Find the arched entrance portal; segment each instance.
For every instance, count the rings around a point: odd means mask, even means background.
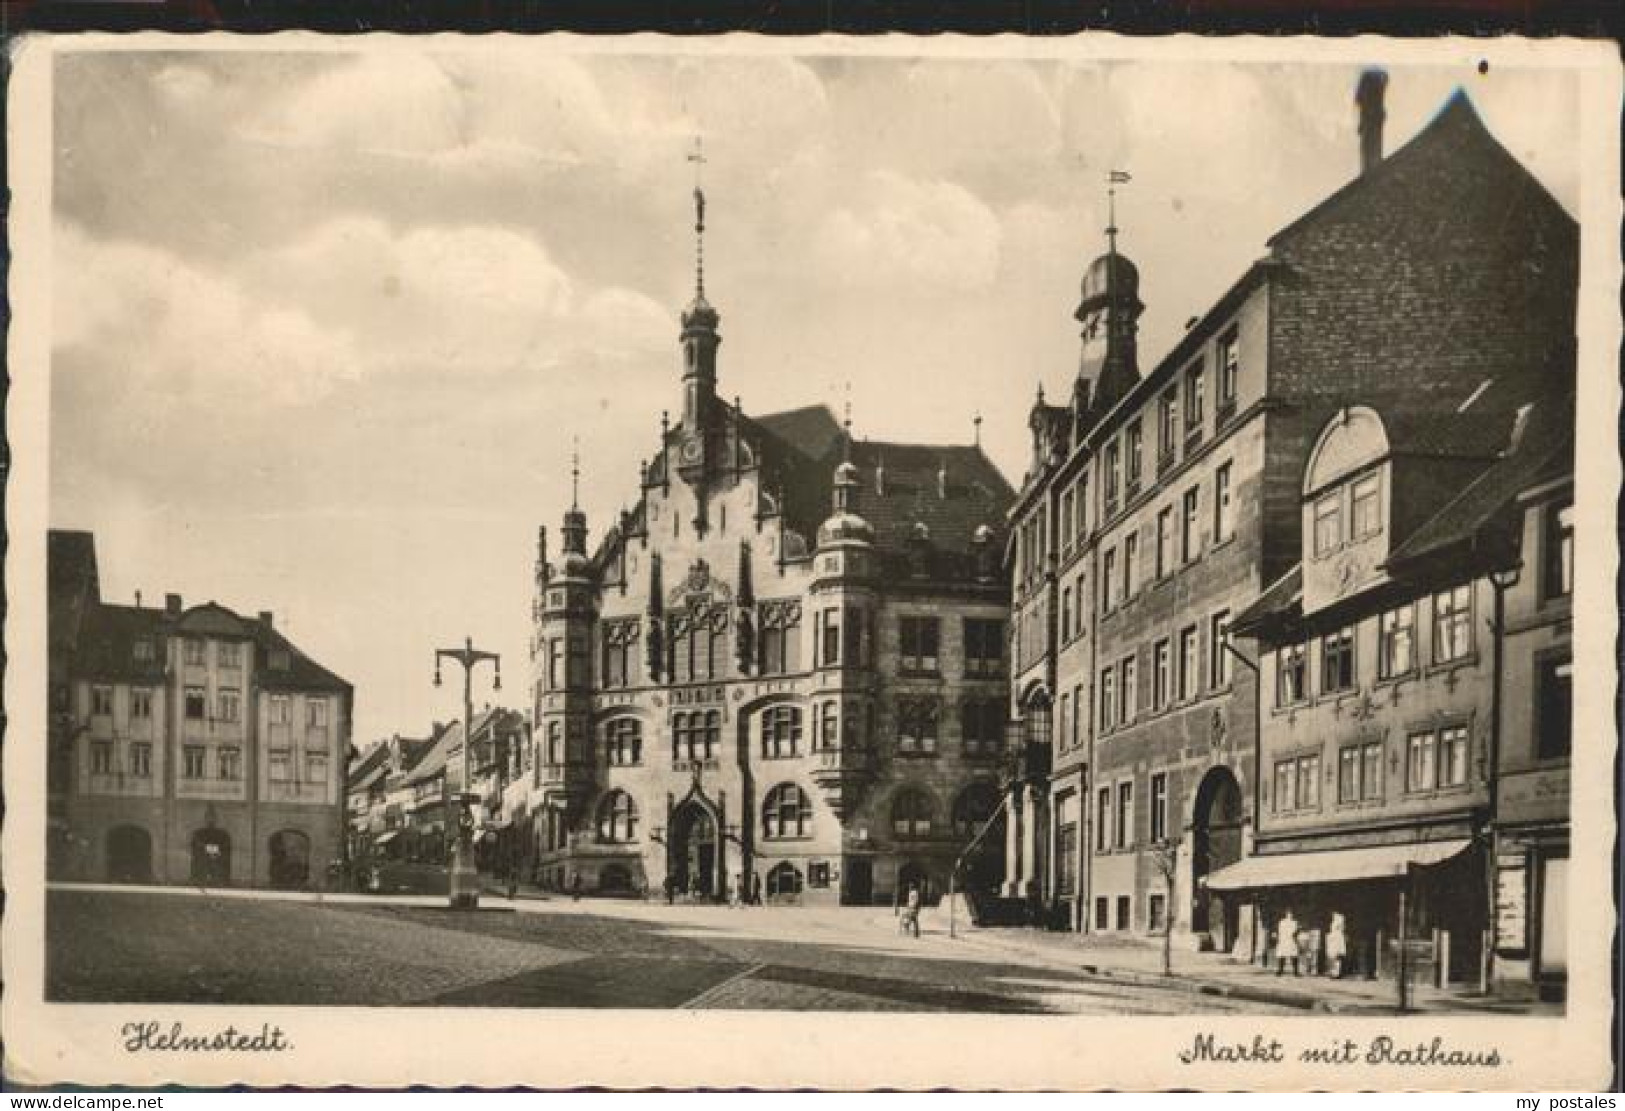
[[[915,861],[907,861],[900,866],[898,873],[898,897],[900,901],[906,901],[911,887],[918,887],[921,905],[930,904],[934,895],[931,887],[929,874],[921,864]]]
[[[1191,923],[1193,932],[1210,934],[1216,949],[1227,952],[1237,935],[1238,904],[1215,892],[1208,892],[1205,884],[1206,876],[1239,860],[1242,852],[1243,808],[1241,790],[1232,770],[1216,766],[1208,772],[1199,786],[1193,809],[1192,890]]]
[[[718,881],[721,871],[719,856],[721,849],[715,818],[709,809],[696,800],[689,800],[673,813],[670,837],[673,879],[676,891],[698,898],[713,899],[719,894]]]
[[[114,883],[152,883],[152,850],[150,834],[143,828],[131,825],[122,825],[108,831],[106,847],[106,868],[108,881]]]
[[[191,840],[191,882],[200,886],[224,886],[229,884],[231,873],[231,843],[229,835],[219,828],[211,827],[195,831]]]
[[[273,887],[284,889],[302,889],[308,884],[310,877],[310,840],[304,832],[289,829],[274,833],[269,840],[270,882]]]

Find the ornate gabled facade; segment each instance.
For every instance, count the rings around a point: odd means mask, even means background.
[[[1003,523],[1013,491],[980,448],[858,441],[822,405],[754,418],[717,396],[718,313],[706,299],[702,280],[681,319],[682,410],[675,425],[663,413],[655,449],[643,465],[637,499],[589,552],[586,515],[575,505],[564,516],[561,554],[553,560],[541,531],[535,569],[532,718],[527,786],[505,796],[506,816],[519,822],[521,866],[546,885],[583,890],[718,900],[735,890],[771,901],[870,903],[890,900],[911,882],[942,893],[955,863],[997,806],[997,765],[1004,747],[1005,624],[1009,586],[1002,573]]]

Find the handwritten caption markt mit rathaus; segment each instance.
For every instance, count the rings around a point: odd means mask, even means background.
[[[1301,1063],[1315,1065],[1349,1065],[1353,1064],[1442,1067],[1500,1068],[1508,1063],[1497,1048],[1463,1049],[1450,1046],[1440,1037],[1414,1042],[1402,1041],[1386,1035],[1379,1035],[1364,1041],[1348,1038],[1333,1039],[1321,1045],[1297,1050],[1291,1057]],[[1286,1063],[1290,1052],[1281,1040],[1254,1034],[1251,1041],[1223,1040],[1211,1033],[1197,1034],[1190,1047],[1176,1053],[1180,1062],[1187,1065],[1208,1062],[1231,1064],[1267,1064]]]

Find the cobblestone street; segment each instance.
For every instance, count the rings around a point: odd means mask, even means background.
[[[1075,961],[1040,952],[1007,951],[946,935],[945,923],[929,918],[923,938],[901,936],[888,911],[694,907],[623,903],[488,899],[480,912],[451,912],[428,900],[287,897],[180,890],[53,889],[48,900],[47,999],[59,1001],[309,1005],[689,1008],[1017,1013],[1172,1014],[1205,1012],[1288,1013],[1288,1007],[1192,994],[1175,986],[1116,983],[1083,973]]]

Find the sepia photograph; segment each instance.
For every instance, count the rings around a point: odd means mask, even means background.
[[[939,1030],[937,1083],[1004,1086],[1524,1087],[1605,1080],[1614,816],[1613,636],[1618,158],[1618,57],[1559,44],[1202,44],[1147,41],[372,40],[135,37],[28,43],[13,65],[36,110],[11,142],[21,170],[12,365],[6,801],[8,1063],[56,1080],[448,1083],[412,1042],[500,1029],[592,1043],[619,1026],[671,1044],[663,1062],[481,1045],[452,1083],[919,1085],[932,1068],[886,1058]],[[758,1054],[708,1073],[708,1029],[869,1048],[780,1068]]]

